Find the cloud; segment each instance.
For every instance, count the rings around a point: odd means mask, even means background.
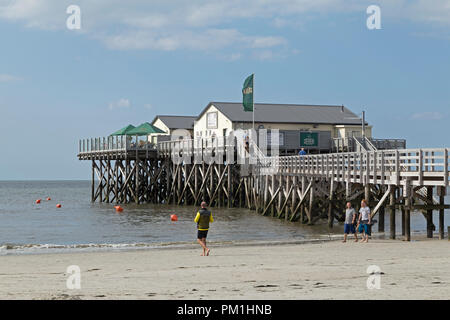
[[[103,40],[109,48],[119,50],[142,49],[149,49],[167,51],[172,51],[180,49],[199,50],[210,52],[236,45],[242,48],[263,48],[281,46],[286,44],[287,42],[284,38],[271,36],[267,37],[251,36],[246,36],[235,29],[208,29],[199,32],[183,31],[177,34],[161,34],[157,32],[149,31],[145,31],[134,33],[129,32],[111,37],[107,37]]]
[[[220,56],[235,54],[238,48],[242,56],[255,56],[255,50],[271,48],[272,53],[278,50],[287,52],[288,40],[277,33],[283,28],[299,28],[303,23],[323,14],[358,13],[365,15],[365,10],[370,3],[365,0],[227,0],[170,0],[129,0],[125,3],[121,0],[77,0],[77,5],[81,7],[82,33],[105,44],[108,48],[116,50],[155,50],[164,51],[187,50],[219,53]],[[66,30],[66,8],[74,2],[71,0],[0,0],[0,19],[22,24],[28,27],[55,30]],[[382,10],[382,17],[388,17],[399,21],[408,20],[421,23],[444,26],[445,33],[450,22],[450,0],[378,0]],[[250,29],[255,24],[277,26],[275,29],[260,28]],[[238,27],[243,23],[247,26],[245,30]]]
[[[122,98],[115,102],[111,102],[109,105],[109,109],[111,110],[116,109],[130,108],[131,106],[130,100]]]
[[[13,82],[22,80],[22,78],[15,76],[7,74],[0,74],[0,83],[2,82],[4,83],[9,82]]]
[[[446,116],[439,112],[422,112],[420,113],[415,113],[411,115],[411,119],[414,120],[440,120],[444,118]]]

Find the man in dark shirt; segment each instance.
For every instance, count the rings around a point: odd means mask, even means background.
[[[203,252],[202,256],[209,256],[210,250],[206,245],[206,239],[209,228],[209,224],[213,222],[214,222],[213,216],[212,215],[210,211],[206,209],[207,205],[206,202],[202,202],[201,205],[201,209],[198,211],[196,216],[194,220],[197,224],[198,233],[197,235],[197,239],[198,243],[202,246],[203,250]]]

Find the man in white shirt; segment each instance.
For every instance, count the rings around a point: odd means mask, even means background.
[[[367,243],[371,234],[371,213],[370,209],[367,205],[367,204],[366,200],[362,200],[361,205],[359,212],[360,213],[358,221],[359,225],[358,231],[359,233],[363,233],[363,240],[360,242],[365,242]]]

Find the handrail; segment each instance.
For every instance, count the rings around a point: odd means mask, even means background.
[[[278,158],[278,174],[295,173],[318,177],[326,177],[345,182],[373,183],[403,185],[408,181],[412,186],[449,186],[449,163],[448,154],[450,149],[427,149],[411,150],[405,149],[403,150],[384,150],[368,152],[353,152],[317,155],[293,156],[283,156]]]
[[[104,152],[123,152],[137,150],[157,150],[153,143],[146,142],[146,143],[142,141],[142,144],[133,144],[129,138],[129,136],[109,136],[107,137],[99,137],[95,138],[83,139],[79,140],[78,151],[79,155],[86,155],[99,153]]]
[[[368,151],[366,147],[363,144],[357,137],[353,137],[354,140],[356,144],[359,148],[359,150],[355,150],[355,152],[366,152]]]
[[[377,151],[378,149],[372,142],[369,138],[365,137],[365,141],[366,145],[368,145],[370,150],[373,151]]]

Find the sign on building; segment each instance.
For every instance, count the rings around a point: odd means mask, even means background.
[[[319,145],[319,133],[317,132],[300,132],[300,146],[305,148],[318,147]]]

